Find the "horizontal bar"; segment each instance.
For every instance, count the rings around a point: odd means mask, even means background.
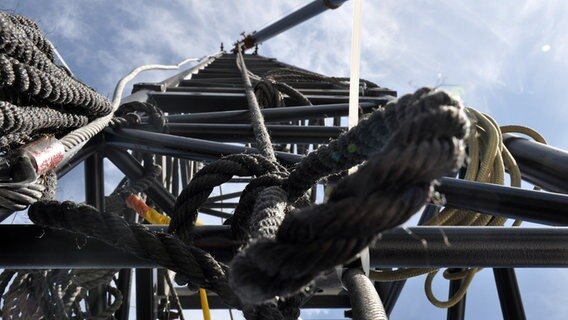
[[[302,307],[302,309],[325,308],[325,309],[332,308],[350,308],[349,296],[347,294],[329,295],[325,294],[325,295],[316,294],[309,299]],[[202,308],[200,299],[198,294],[189,294],[188,289],[186,288],[176,288],[183,309],[200,309]],[[229,307],[215,294],[209,291],[208,292],[208,301],[210,309],[228,309]]]
[[[372,267],[396,268],[401,267],[407,268],[444,267],[458,268],[473,267],[488,267],[509,268],[540,267],[551,268],[568,266],[568,228],[528,228],[494,227],[411,227],[409,228],[398,228],[382,233],[379,239],[370,248],[370,261]]]
[[[237,78],[233,78],[233,80],[225,81],[227,80],[221,81],[218,79],[195,79],[185,80],[180,83],[180,87],[189,86],[198,87],[202,87],[205,89],[212,86],[218,87],[237,88],[243,88],[242,79]],[[291,85],[295,88],[299,90],[308,89],[331,89],[336,88],[336,85],[330,83],[324,82],[315,82],[297,81],[295,82],[289,81],[286,82]]]
[[[228,219],[228,218],[232,217],[232,214],[223,212],[224,211],[215,210],[205,207],[201,207],[200,209],[199,207],[199,212],[212,216],[224,219]]]
[[[281,121],[287,121],[307,119],[313,119],[330,117],[345,116],[348,114],[348,103],[334,104],[307,106],[290,107],[280,108],[266,108],[261,110],[266,122]],[[169,126],[173,123],[250,123],[249,110],[233,110],[231,111],[208,112],[177,115],[172,115],[166,116]],[[360,111],[366,114],[379,106],[376,104],[367,102],[359,103]]]
[[[53,230],[33,225],[0,225],[0,268],[15,269],[66,269],[85,268],[89,269],[140,268],[153,268],[158,267],[157,263],[138,258],[130,253],[111,246],[99,240],[85,237],[64,230]],[[194,244],[199,248],[215,253],[216,258],[226,262],[232,258],[234,242],[231,238],[231,232],[228,226],[196,226],[194,229],[196,233]],[[166,232],[167,227],[162,226],[147,226],[154,231]]]
[[[541,267],[552,268],[568,266],[568,228],[457,227],[411,227],[409,228],[397,228],[382,233],[379,239],[370,246],[370,256],[371,266],[375,268],[384,267],[497,267],[501,268],[520,267]],[[145,268],[158,267],[155,263],[143,260],[95,239],[87,239],[66,231],[55,231],[32,225],[0,225],[0,268],[18,269],[83,268]],[[232,240],[229,226],[196,226],[195,245],[209,252],[222,262],[227,263],[231,260],[236,243]],[[163,231],[165,226],[148,226],[153,231]]]
[[[245,109],[247,105],[245,93],[210,93],[202,92],[198,93],[192,92],[170,92],[151,92],[148,99],[153,102],[165,112],[176,113],[184,113],[233,110],[238,109]],[[349,96],[333,95],[307,95],[306,97],[314,105],[322,104],[347,103],[349,99]],[[377,104],[386,104],[390,99],[383,97],[378,97],[360,96],[360,102],[371,102]],[[289,98],[284,99],[287,106],[297,106],[298,102]]]
[[[161,150],[176,152],[176,156],[185,159],[198,160],[190,157],[199,155],[205,159],[214,160],[226,155],[242,153],[259,154],[256,149],[210,141],[170,135],[159,133],[133,129],[121,129],[117,130],[111,129],[105,129],[105,138],[108,145],[117,145],[135,150],[139,150],[149,152],[157,152]],[[283,152],[276,152],[277,158],[284,163],[296,163],[302,156]],[[186,153],[189,157],[183,157]]]
[[[223,142],[248,143],[255,142],[255,138],[252,125],[244,124],[222,124],[210,123],[190,124],[173,123],[168,125],[169,133],[174,135]],[[309,126],[285,125],[272,125],[268,124],[266,127],[273,143],[327,143],[332,139],[334,139],[347,130],[343,127]]]
[[[503,134],[503,142],[512,154],[520,167],[523,179],[541,187],[546,190],[563,193],[568,193],[568,152],[554,147],[536,142],[510,134]]]
[[[560,226],[568,225],[568,195],[528,190],[503,186],[499,185],[482,183],[450,178],[441,178],[441,184],[435,189],[445,196],[447,206],[469,210],[514,219],[520,219],[525,221],[549,225]]]

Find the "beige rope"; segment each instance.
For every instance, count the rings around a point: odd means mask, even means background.
[[[505,170],[509,173],[511,187],[521,187],[521,172],[515,160],[502,141],[502,133],[520,133],[526,135],[540,143],[546,143],[545,139],[535,130],[523,126],[513,125],[499,127],[493,118],[474,109],[468,107],[467,111],[472,123],[472,131],[468,140],[468,152],[470,160],[464,176],[465,180],[504,185],[505,181]],[[408,269],[402,268],[395,270],[371,270],[369,277],[376,281],[398,281],[426,274],[425,287],[426,296],[433,305],[442,308],[450,308],[463,299],[475,275],[482,268],[469,268],[457,273],[450,273],[446,270],[442,276],[447,280],[463,280],[462,286],[453,296],[446,301],[438,300],[432,291],[432,283],[439,270],[434,268],[416,268]],[[470,211],[445,207],[439,214],[426,222],[426,226],[503,226],[507,219]],[[512,226],[519,226],[522,221],[517,219]]]

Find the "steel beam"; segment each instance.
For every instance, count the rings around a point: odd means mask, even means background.
[[[127,252],[96,239],[88,239],[70,232],[59,230],[52,230],[33,225],[0,225],[0,268],[13,269],[108,269],[131,268],[152,268],[159,267],[156,263],[138,258]],[[235,242],[231,238],[230,228],[226,226],[196,226],[195,231],[195,245],[207,251],[212,252],[215,257],[225,262],[230,261],[233,255]],[[149,226],[150,230],[165,232],[166,226]]]
[[[156,302],[154,298],[154,289],[155,281],[154,270],[145,268],[143,269],[136,269],[136,319],[145,320],[152,320],[156,319],[157,313]]]
[[[464,295],[462,299],[455,305],[447,309],[447,320],[464,320],[465,316],[466,299],[467,295]],[[460,289],[463,285],[464,282],[463,279],[450,280],[449,288],[448,299],[451,299]],[[464,269],[449,269],[449,272],[459,272]]]
[[[255,142],[255,138],[252,125],[244,124],[222,124],[206,123],[190,124],[174,123],[168,125],[169,133],[174,135],[223,142],[248,143]],[[312,126],[282,125],[269,125],[265,126],[269,134],[273,143],[327,143],[331,140],[337,138],[341,133],[345,132],[348,128],[340,127]]]
[[[453,227],[411,227],[409,228],[397,228],[382,233],[380,239],[370,246],[370,265],[375,268],[406,267],[430,267],[434,268],[447,267],[461,268],[466,267],[495,267],[499,268],[524,267],[542,267],[551,268],[568,266],[568,228]],[[77,244],[85,242],[81,237],[66,231],[55,231],[32,225],[0,225],[0,268],[13,269],[126,268],[147,268],[158,267],[156,263],[137,258],[129,253],[108,245],[96,239],[88,239],[82,247]],[[220,261],[227,263],[232,259],[234,247],[237,243],[231,239],[231,233],[228,226],[197,226],[196,230],[195,245],[209,252]],[[153,230],[164,230],[164,226],[149,228]]]
[[[265,108],[261,110],[266,122],[289,121],[307,119],[314,119],[331,117],[346,116],[348,112],[348,104],[334,104],[310,106],[291,107],[279,108]],[[176,123],[250,123],[250,116],[248,110],[230,110],[232,111],[209,112],[185,114],[181,115],[170,115],[166,116],[169,126]],[[368,113],[379,106],[374,103],[364,102],[359,104],[361,113]]]
[[[493,270],[503,316],[503,319],[508,320],[522,320],[526,319],[523,304],[514,269],[510,268],[505,269],[495,268]]]
[[[381,237],[370,248],[371,267],[433,268],[448,267],[456,268],[475,267],[495,267],[500,268],[523,267],[553,267],[561,265],[568,265],[567,255],[568,233],[567,228],[530,228],[486,227],[412,227],[407,230],[403,228],[398,228],[382,233]]]
[[[86,203],[91,205],[101,211],[105,210],[104,170],[103,157],[96,153],[94,153],[85,160],[84,170],[85,180],[85,197]],[[106,306],[106,292],[102,286],[98,286],[89,290],[87,300],[90,314],[93,315],[99,314],[105,310]]]
[[[541,187],[546,190],[562,193],[568,193],[568,152],[557,148],[529,140],[510,134],[503,134],[503,140],[504,144],[510,151],[520,167],[523,179]]]
[[[73,169],[88,158],[92,156],[102,148],[103,144],[99,141],[92,141],[95,143],[89,143],[75,154],[70,160],[61,165],[56,168],[56,173],[58,178],[62,178],[64,176]]]
[[[281,33],[330,9],[334,9],[342,5],[342,4],[348,0],[316,0],[311,2],[303,7],[287,15],[258,31],[256,31],[249,35],[242,41],[246,49],[254,47],[255,45],[263,42]]]
[[[225,111],[245,108],[247,104],[245,93],[216,93],[198,92],[176,92],[171,91],[167,92],[149,92],[148,101],[153,102],[165,112],[172,113],[189,113],[198,112]],[[314,105],[324,104],[345,103],[349,102],[349,97],[340,95],[306,95],[306,98]],[[377,104],[384,104],[391,100],[389,98],[381,97],[359,96],[360,102],[371,102]],[[285,96],[284,100],[287,106],[297,106],[298,102]],[[223,79],[217,79],[222,82]]]
[[[557,226],[568,225],[568,195],[543,192],[507,187],[499,185],[481,183],[455,179],[451,178],[442,178],[441,183],[436,189],[446,197],[446,206],[470,210],[483,213],[515,219],[519,219],[531,222]]]
[[[316,294],[307,301],[302,307],[302,309],[325,308],[349,308],[350,306],[349,296],[347,294],[325,295]],[[201,305],[199,295],[194,292],[190,292],[185,288],[176,288],[178,292],[179,298],[183,309],[201,309]],[[225,304],[220,297],[208,291],[208,301],[210,309],[227,309],[231,308]]]
[[[165,134],[133,129],[123,129],[117,130],[109,129],[105,129],[106,139],[108,145],[114,145],[131,149],[160,154],[166,154],[161,152],[171,152],[167,154],[175,156],[179,158],[206,161],[215,160],[225,155],[244,153],[255,154],[259,153],[256,149],[210,141],[169,135]],[[298,162],[303,157],[298,155],[282,152],[276,152],[276,156],[281,162],[290,164]]]

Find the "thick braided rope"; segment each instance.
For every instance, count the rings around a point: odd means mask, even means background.
[[[43,201],[34,203],[29,210],[29,217],[35,224],[54,229],[62,229],[99,239],[117,248],[131,253],[141,258],[155,262],[186,277],[191,283],[203,288],[214,291],[229,305],[235,307],[239,307],[239,301],[227,285],[228,268],[214,259],[210,254],[198,248],[188,245],[169,234],[151,232],[141,224],[129,224],[122,218],[116,215],[105,212],[99,213],[95,208],[85,205],[80,205],[70,202]]]
[[[271,141],[270,136],[264,123],[264,118],[260,110],[259,104],[254,93],[254,89],[252,86],[243,56],[241,47],[238,46],[237,58],[236,63],[241,73],[249,110],[251,123],[253,130],[257,146],[261,154],[272,161],[276,161],[274,150]]]
[[[195,175],[191,182],[182,191],[176,200],[174,208],[174,213],[168,231],[177,235],[183,239],[189,239],[192,228],[197,218],[197,210],[208,198],[214,188],[228,181],[234,176],[250,176],[254,177],[264,175],[268,173],[276,173],[285,171],[285,168],[259,155],[238,154],[224,157],[219,160],[204,167],[199,171]]]
[[[52,46],[50,42],[46,39],[44,37],[37,24],[32,20],[26,17],[14,14],[6,14],[15,27],[19,29],[25,33],[27,38],[39,49],[52,61],[54,60],[54,51]]]
[[[44,51],[37,47],[32,39],[29,38],[27,33],[19,27],[13,23],[6,13],[0,12],[0,51],[10,56],[17,59],[22,63],[35,67],[39,70],[47,72],[60,79],[69,78],[68,74],[63,70],[53,63],[53,59],[47,56]]]
[[[387,117],[389,126],[398,128],[387,141],[386,145],[369,160],[357,173],[342,180],[332,194],[328,203],[288,214],[279,229],[276,239],[256,241],[235,257],[232,263],[231,286],[245,303],[257,304],[272,299],[276,296],[287,296],[295,293],[322,272],[347,261],[368,245],[380,232],[396,226],[405,221],[432,196],[434,180],[460,167],[464,160],[464,138],[467,134],[469,123],[462,107],[445,93],[422,89],[419,93],[402,100],[408,104],[399,105],[401,114]]]
[[[13,143],[20,145],[29,141],[34,134],[49,132],[59,134],[64,134],[70,130],[87,124],[89,120],[86,116],[72,113],[63,112],[47,107],[20,107],[4,101],[0,101],[0,150],[8,146],[14,147]]]
[[[105,115],[111,111],[111,107],[109,101],[75,80],[63,81],[34,67],[22,63],[16,59],[12,58],[0,53],[0,87],[9,87],[21,95],[25,94],[37,99],[57,105],[65,105],[85,111],[89,117],[97,117]]]
[[[28,34],[19,26],[13,23],[11,18],[8,14],[0,12],[0,53],[2,53],[4,72],[9,73],[3,77],[7,77],[3,86],[12,87],[17,92],[30,94],[34,97],[40,98],[56,104],[68,104],[84,109],[93,117],[98,117],[109,113],[111,109],[110,102],[105,98],[70,76],[58,66],[53,63],[53,59],[42,49],[37,47],[36,43],[48,42],[41,35],[38,30],[34,29],[37,37],[41,37],[41,41],[28,38]],[[16,83],[10,84],[10,72],[9,63],[15,71]],[[65,99],[57,99],[53,97],[62,97]],[[44,45],[52,46],[48,43]]]

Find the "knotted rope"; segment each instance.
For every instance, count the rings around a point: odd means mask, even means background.
[[[434,197],[433,184],[436,179],[460,167],[465,159],[464,139],[467,134],[469,123],[462,107],[445,93],[422,89],[416,93],[402,98],[398,102],[387,105],[383,111],[386,127],[393,132],[384,145],[356,174],[344,178],[333,192],[328,203],[292,212],[285,217],[275,239],[257,240],[235,257],[231,264],[231,286],[244,302],[255,304],[270,300],[277,296],[288,296],[298,291],[323,271],[348,261],[369,244],[380,232],[398,225],[405,221],[428,200]],[[313,159],[304,161],[295,169],[304,169],[307,161],[318,161]]]
[[[467,141],[469,158],[468,165],[463,178],[469,180],[503,185],[505,181],[505,169],[510,173],[510,186],[521,188],[521,174],[515,160],[502,142],[502,133],[511,132],[523,133],[542,143],[547,143],[536,131],[520,126],[509,126],[499,127],[495,121],[490,116],[481,113],[471,108],[467,108],[466,111],[472,123],[472,131]],[[447,280],[463,280],[461,287],[452,297],[445,301],[436,298],[432,289],[432,283],[439,270],[434,268],[413,268],[409,269],[370,271],[370,278],[377,281],[396,281],[427,274],[424,288],[427,297],[432,304],[441,308],[449,308],[457,304],[465,295],[469,286],[473,280],[475,275],[482,268],[466,268],[459,272],[443,271],[443,277]],[[446,207],[438,214],[425,223],[425,225],[435,226],[503,226],[507,219],[474,212]],[[522,222],[518,220],[512,224],[518,227]]]

